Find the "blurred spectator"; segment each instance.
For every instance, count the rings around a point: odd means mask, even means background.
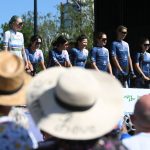
[[[136,130],[133,123],[132,123],[131,119],[130,114],[126,114],[123,118],[123,122],[120,129],[121,131],[120,136],[120,140],[122,140],[126,138],[128,138],[135,134],[135,130]]]
[[[32,117],[30,113],[26,107],[18,106],[14,106],[16,107],[12,107],[10,111],[8,116],[12,118],[12,122],[13,121],[18,124],[22,126],[30,132],[32,133],[35,138],[36,141],[39,142],[43,141],[43,136],[40,130],[36,125],[32,118]]]
[[[6,130],[10,129],[9,128],[9,126],[11,127],[15,126],[14,125],[10,123],[13,122],[12,118],[8,117],[8,115],[10,111],[12,106],[24,106],[26,103],[26,99],[25,94],[27,87],[28,83],[30,82],[31,78],[28,74],[25,73],[24,69],[24,65],[21,59],[17,56],[7,52],[4,51],[0,52],[0,53],[1,62],[0,60],[0,116],[0,125],[2,130],[4,125],[6,125]],[[35,148],[37,147],[37,143],[35,140],[34,136],[29,132],[28,133],[31,138],[30,140],[32,140],[32,147]],[[14,134],[14,130],[13,129],[7,137],[11,136],[11,134]],[[17,133],[16,138],[20,136],[18,131],[16,131]],[[9,146],[11,147],[12,142],[10,140],[10,145],[8,145],[9,148]],[[6,140],[4,144],[4,147],[6,142],[9,143],[9,141]],[[18,140],[19,143],[19,139],[11,139],[14,140]],[[3,132],[1,129],[1,131],[5,134],[6,131]],[[5,138],[1,135],[2,137],[0,138]],[[0,139],[1,143],[3,141]],[[26,142],[28,142],[28,138],[27,140]],[[11,129],[9,130],[10,132],[11,130]],[[13,148],[10,149],[13,150]],[[25,144],[25,140],[24,143]]]
[[[83,69],[79,67],[72,67],[68,69],[64,68],[54,67],[44,71],[40,73],[32,80],[27,92],[28,107],[35,121],[41,130],[45,132],[50,135],[50,140],[45,142],[49,149],[78,150],[94,150],[99,149],[112,150],[117,149],[122,150],[126,148],[116,140],[101,140],[100,137],[111,131],[116,125],[122,114],[123,109],[122,92],[122,87],[120,83],[112,76],[106,73],[102,72],[98,72],[94,70],[89,70]]]
[[[130,150],[139,150],[143,149],[145,150],[149,150],[150,146],[150,114],[150,94],[140,97],[140,98],[136,103],[135,105],[134,112],[131,119],[132,119],[133,122],[136,130],[135,131],[136,134],[133,136],[127,139],[124,139],[123,142],[127,147]]]
[[[0,122],[0,149],[3,150],[32,150],[33,146],[33,144],[31,138],[28,133],[27,130],[26,130],[22,127],[17,124],[14,123],[16,122],[11,122],[7,121],[9,122]]]

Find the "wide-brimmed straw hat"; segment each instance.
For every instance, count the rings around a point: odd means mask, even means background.
[[[122,115],[123,106],[122,93],[122,87],[119,81],[112,76],[108,74],[103,72],[99,72],[95,70],[88,70],[77,67],[67,68],[54,67],[44,71],[40,73],[30,82],[29,87],[27,91],[27,105],[30,111],[33,118],[41,130],[46,132],[53,136],[61,139],[78,140],[83,140],[94,139],[99,137],[107,133],[113,129]]]
[[[27,85],[31,79],[31,78],[24,70],[24,65],[23,60],[22,60],[17,56],[8,52],[7,52],[4,51],[0,52],[0,105],[12,106],[21,105],[25,105],[26,103],[25,90],[26,92]]]

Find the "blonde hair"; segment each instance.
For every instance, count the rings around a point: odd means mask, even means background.
[[[20,17],[16,15],[12,16],[9,22],[9,26],[11,30],[12,28],[12,24],[17,21]]]
[[[119,32],[123,30],[124,29],[128,30],[126,29],[128,28],[122,25],[120,25],[118,26],[116,31]]]

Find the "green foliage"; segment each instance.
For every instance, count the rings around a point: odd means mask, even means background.
[[[50,46],[52,41],[53,41],[56,36],[56,35],[58,32],[58,26],[56,20],[56,16],[54,17],[55,19],[55,21],[52,17],[50,13],[49,13],[44,16],[42,16],[38,15],[38,33],[43,39],[43,43],[42,48],[46,50],[49,49]],[[24,25],[21,32],[23,33],[24,37],[25,47],[27,47],[30,41],[30,37],[34,34],[34,17],[33,12],[30,11],[28,12],[27,13],[22,15],[21,17],[23,20],[25,24]],[[9,30],[9,28],[8,23],[4,23],[6,24],[2,24],[1,27],[3,31],[3,33],[8,30]]]
[[[7,23],[3,24],[2,23],[1,28],[2,28],[4,32],[9,29],[9,27]],[[3,41],[2,43],[3,39],[3,33],[1,33],[0,40],[0,50],[4,49],[3,48],[3,43],[2,45]]]
[[[63,22],[61,16],[53,16],[49,13],[44,16],[41,16],[39,13],[38,16],[38,34],[42,36],[43,40],[43,44],[42,47],[46,52],[51,46],[51,44],[54,39],[60,34],[64,33],[69,35],[70,38],[74,40],[78,35],[82,34],[86,34],[88,38],[89,43],[89,47],[92,45],[93,41],[94,21],[93,1],[91,0],[86,0],[86,3],[80,5],[80,8],[77,7],[76,4],[72,5],[73,4],[68,5],[68,7],[64,9],[60,4],[57,9],[58,12],[67,14],[71,22],[71,26],[66,28],[65,28],[64,24],[67,22]],[[23,33],[25,41],[25,47],[27,47],[29,43],[30,39],[30,38],[34,33],[34,17],[33,12],[29,11],[21,16],[25,24],[21,32]],[[4,23],[6,24],[2,24],[1,27],[3,31],[4,32],[9,29],[8,23]],[[60,25],[60,21],[62,21],[61,28]]]
[[[37,17],[38,23],[38,34],[42,37],[43,41],[42,47],[41,48],[43,51],[45,58],[47,58],[48,52],[49,48],[50,49],[52,41],[55,39],[58,33],[59,28],[58,23],[57,17],[56,16],[52,17],[50,13],[49,13],[44,16],[40,16],[38,13],[38,19]],[[24,37],[24,41],[25,47],[29,47],[27,46],[29,45],[31,36],[34,34],[34,16],[33,12],[29,11],[21,16],[22,19],[24,23],[24,25],[21,31],[23,33]],[[3,31],[3,33],[9,29],[8,23],[5,23],[1,25],[1,27]],[[2,50],[2,39],[1,41],[0,47]]]
[[[86,3],[81,5],[80,6],[80,7],[75,4],[73,6],[72,4],[68,4],[59,8],[63,15],[61,19],[62,19],[62,26],[61,31],[65,33],[69,34],[70,38],[73,39],[77,39],[75,38],[81,34],[85,34],[88,38],[88,47],[90,48],[92,46],[93,42],[94,23],[94,16],[93,1],[91,0],[86,0]]]
[[[1,29],[2,28],[4,32],[8,30],[9,28],[9,27],[8,23],[5,23],[1,25]]]
[[[93,41],[94,21],[93,1],[91,0],[86,0],[86,3],[81,6],[79,10],[75,5],[73,6],[70,4],[65,11],[69,17],[69,18],[71,22],[71,26],[66,28],[64,25],[67,22],[63,21],[62,16],[53,16],[49,13],[43,16],[42,17],[39,13],[37,18],[38,22],[38,33],[43,39],[43,43],[41,48],[43,51],[45,58],[47,58],[49,48],[50,49],[51,49],[51,45],[54,40],[61,34],[65,34],[69,35],[69,38],[73,41],[81,34],[85,34],[88,38],[88,48],[90,49],[92,45]],[[30,37],[34,34],[34,16],[33,12],[29,11],[21,16],[25,24],[21,32],[23,33],[24,37],[25,47],[27,47],[30,41]],[[8,23],[5,23],[1,25],[3,32],[3,33],[7,30],[9,29]],[[57,9],[57,11],[61,13],[60,14],[64,13],[64,8],[59,5]],[[61,21],[61,25],[60,27],[60,23]]]
[[[29,11],[28,13],[27,11],[27,14],[22,15],[22,18],[25,24],[24,25],[22,29],[22,32],[24,36],[24,41],[25,47],[27,47],[30,41],[30,37],[34,34],[33,30],[34,32],[34,19],[33,12]]]
[[[50,13],[49,13],[45,16],[39,16],[39,34],[42,36],[43,40],[43,44],[44,48],[46,51],[50,48],[53,41],[56,38],[59,28],[57,21],[58,21],[56,16],[52,17]]]

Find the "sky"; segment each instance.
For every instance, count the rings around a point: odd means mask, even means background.
[[[29,11],[34,11],[34,0],[0,0],[1,1],[0,6],[0,26],[6,22],[9,22],[10,18],[14,15],[16,15],[21,16]],[[42,15],[49,13],[49,12],[53,14],[54,15],[58,13],[57,8],[57,4],[58,6],[61,2],[64,3],[67,1],[65,0],[37,0],[37,9],[41,16]]]

